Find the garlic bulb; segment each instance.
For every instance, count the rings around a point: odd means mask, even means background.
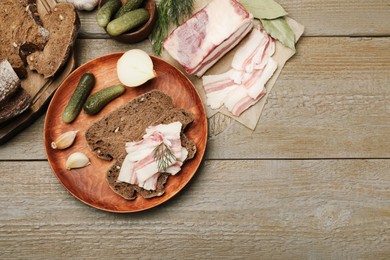
[[[142,50],[138,49],[134,49],[126,52],[121,56],[117,63],[117,72],[120,82],[126,86],[131,87],[135,87],[139,86],[143,84],[149,80],[156,77],[156,73],[153,68],[153,64],[152,60],[148,54]]]
[[[90,11],[94,10],[97,5],[99,1],[100,0],[66,0],[66,2],[73,4],[77,10],[81,10]]]
[[[65,149],[71,146],[73,143],[75,139],[78,132],[79,131],[70,131],[65,133],[64,133],[57,138],[56,140],[51,143],[51,147],[54,149]]]
[[[83,153],[81,152],[75,152],[69,156],[66,162],[66,167],[68,170],[77,168],[81,168],[86,166],[90,164],[89,158]]]

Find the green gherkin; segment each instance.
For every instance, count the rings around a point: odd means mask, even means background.
[[[128,0],[117,12],[114,17],[114,19],[115,19],[125,14],[126,13],[136,9],[140,7],[143,2],[143,0]]]

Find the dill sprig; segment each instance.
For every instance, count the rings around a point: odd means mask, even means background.
[[[166,170],[176,159],[175,155],[172,152],[166,144],[162,142],[162,143],[157,146],[154,150],[153,152],[154,154],[154,159],[155,159],[157,163],[157,167],[160,172],[165,172]]]
[[[160,55],[162,50],[162,43],[165,38],[168,34],[169,27],[173,24],[177,26],[185,19],[191,15],[193,10],[194,0],[160,0],[157,8],[158,14],[157,20],[152,32],[151,37],[153,52],[158,55]]]

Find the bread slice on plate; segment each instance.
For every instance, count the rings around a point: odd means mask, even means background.
[[[111,189],[116,193],[124,198],[128,200],[134,200],[137,196],[137,191],[143,198],[151,198],[163,195],[165,192],[165,184],[170,174],[162,173],[159,178],[157,184],[157,188],[153,191],[144,189],[135,185],[130,184],[122,182],[116,182],[119,175],[121,166],[124,160],[124,156],[122,156],[114,163],[107,173],[106,179]],[[184,134],[181,134],[182,146],[186,148],[189,152],[188,156],[186,160],[192,159],[196,152],[196,146],[194,142],[186,137]]]
[[[173,101],[169,96],[159,91],[151,91],[134,99],[90,126],[85,135],[88,144],[92,151],[100,158],[106,160],[116,159],[125,153],[125,143],[131,141],[136,140],[142,137],[146,128],[159,119],[167,111],[173,109]]]
[[[91,125],[87,130],[85,136],[90,149],[100,158],[106,160],[114,160],[114,163],[107,173],[106,179],[111,189],[119,195],[126,199],[131,200],[136,199],[136,192],[145,198],[150,198],[163,195],[165,189],[164,185],[167,180],[169,175],[164,173],[159,177],[156,191],[148,191],[134,185],[117,181],[121,166],[126,155],[125,144],[127,142],[140,140],[144,134],[147,127],[163,123],[167,124],[179,121],[182,123],[182,132],[194,120],[193,114],[182,109],[174,107],[171,97],[160,91],[155,90],[144,94],[134,99]],[[187,160],[193,158],[196,152],[196,146],[194,142],[181,133],[182,146],[186,148],[189,152]]]

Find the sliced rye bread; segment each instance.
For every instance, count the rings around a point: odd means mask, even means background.
[[[79,17],[73,5],[66,3],[59,3],[53,8],[51,12],[41,17],[44,27],[49,30],[50,36],[48,41],[43,50],[35,52],[27,56],[27,62],[31,70],[35,70],[46,78],[53,76],[64,64],[67,60],[70,54],[71,49],[75,42],[80,25]]]
[[[153,122],[154,125],[163,124],[167,124],[179,121],[182,123],[182,130],[184,130],[187,126],[189,124],[194,121],[194,117],[193,114],[180,108],[173,108],[173,109],[165,111],[165,113],[157,120]]]
[[[106,160],[118,159],[125,151],[124,143],[139,139],[144,133],[147,126],[161,118],[162,115],[167,111],[173,108],[173,102],[171,98],[162,92],[158,91],[152,91],[140,96],[122,106],[112,113],[108,114],[100,120],[91,125],[87,130],[85,136],[91,150],[100,158]]]
[[[22,113],[31,106],[31,98],[29,94],[22,88],[20,84],[20,80],[10,64],[7,60],[0,61],[0,124],[1,124],[18,115]]]
[[[161,174],[158,179],[156,191],[148,190],[146,190],[136,185],[134,185],[136,190],[142,197],[147,198],[152,198],[154,197],[163,195],[165,192],[165,186],[164,186],[170,174],[165,173]],[[181,136],[181,140],[182,146],[186,148],[188,151],[188,155],[185,161],[192,159],[195,155],[196,151],[196,146],[193,140],[190,139],[186,137],[186,135],[182,133]],[[119,175],[119,170],[118,173]]]
[[[31,105],[32,98],[31,97],[22,87],[19,87],[13,95],[4,102],[0,104],[0,124],[1,124],[19,115],[28,109]]]
[[[162,173],[158,179],[157,184],[156,190],[146,190],[138,186],[122,182],[116,182],[119,175],[121,166],[125,157],[126,156],[121,156],[112,166],[107,173],[106,179],[111,189],[116,193],[122,197],[128,200],[134,200],[137,196],[138,192],[142,197],[147,198],[151,198],[165,194],[165,184],[170,174]],[[196,151],[196,146],[194,142],[186,137],[184,134],[181,134],[182,146],[186,148],[189,152],[186,160],[192,159],[195,155]]]
[[[20,86],[20,80],[19,78],[8,61],[9,60],[3,60],[1,61],[0,62],[0,104],[6,100],[16,92],[16,91]]]
[[[194,120],[193,114],[179,108],[174,108],[172,99],[167,95],[160,91],[155,90],[144,94],[138,97],[109,114],[89,127],[85,135],[89,146],[94,153],[100,158],[107,160],[115,159],[114,163],[107,173],[106,179],[111,189],[119,195],[126,199],[131,200],[136,198],[136,192],[146,198],[161,196],[164,192],[164,185],[169,175],[164,173],[159,177],[156,191],[147,191],[135,185],[117,182],[117,178],[119,174],[121,166],[126,155],[125,144],[127,142],[140,140],[144,134],[147,127],[152,125],[156,125],[162,123],[166,124],[179,121],[183,124],[183,129]],[[182,146],[186,147],[189,152],[187,159],[193,158],[196,152],[196,144],[181,133]]]
[[[25,66],[25,55],[43,49],[49,37],[49,33],[42,25],[37,12],[36,0],[1,0],[0,3],[0,59],[7,59],[10,63],[20,78],[26,77],[27,73]]]

